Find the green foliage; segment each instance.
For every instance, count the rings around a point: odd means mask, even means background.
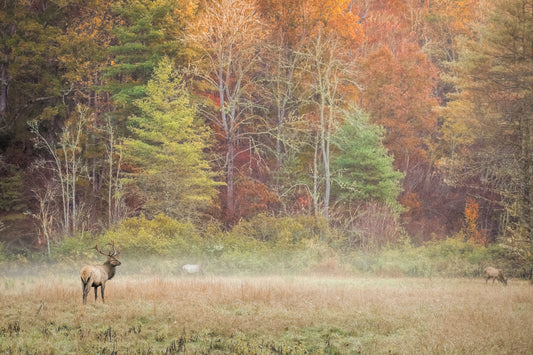
[[[193,259],[195,263],[201,263],[203,270],[208,273],[249,275],[258,274],[278,274],[295,273],[315,270],[317,266],[332,254],[331,248],[324,242],[318,240],[320,229],[326,227],[318,222],[311,223],[312,217],[284,218],[277,218],[260,215],[249,221],[243,222],[231,231],[224,231],[217,224],[209,224],[204,228],[201,242],[201,254],[185,255],[181,257],[183,261]]]
[[[204,273],[220,275],[300,274],[304,273],[345,274],[360,274],[392,277],[481,277],[485,266],[493,265],[503,269],[509,277],[528,277],[529,269],[523,269],[508,261],[507,251],[496,245],[486,247],[464,240],[462,235],[444,240],[431,241],[417,248],[405,240],[372,252],[354,251],[347,252],[334,248],[330,242],[321,239],[321,233],[328,235],[336,234],[334,230],[326,231],[320,220],[310,217],[282,218],[260,215],[249,221],[243,222],[231,231],[224,231],[219,225],[212,223],[199,230],[190,223],[178,221],[163,215],[148,219],[143,216],[127,219],[101,236],[78,235],[64,239],[52,246],[52,260],[74,264],[83,259],[98,263],[102,261],[102,257],[92,249],[96,243],[105,251],[108,243],[113,242],[121,251],[121,258],[127,266],[122,272],[134,271],[152,274],[173,275],[181,273],[181,266],[186,263],[199,264]],[[0,246],[0,262],[6,261]]]
[[[105,77],[110,79],[110,85],[106,87],[113,95],[113,100],[122,106],[131,107],[133,101],[141,97],[144,93],[144,87],[150,78],[160,58],[166,55],[174,57],[179,53],[178,31],[184,26],[180,22],[184,20],[183,16],[172,16],[179,13],[180,1],[155,1],[151,2],[136,0],[124,2],[120,1],[114,2],[112,9],[123,21],[114,30],[119,43],[109,47],[109,51],[113,58],[112,64],[105,69]]]
[[[211,249],[216,253],[216,257],[209,260],[210,269],[220,272],[248,274],[279,273],[295,273],[305,271],[315,271],[333,252],[324,240],[328,234],[325,219],[306,216],[292,217],[283,217],[279,218],[265,215],[259,215],[248,221],[243,221],[230,232],[220,235],[216,242],[217,249]]]
[[[359,110],[352,110],[347,113],[345,122],[336,132],[333,142],[339,151],[334,160],[332,170],[338,172],[334,179],[337,185],[336,192],[339,199],[345,201],[366,201],[373,200],[383,202],[392,206],[397,204],[396,200],[401,190],[400,184],[403,174],[393,169],[393,157],[388,155],[386,150],[382,143],[383,131],[380,127],[369,123],[367,114]]]
[[[143,216],[127,219],[102,235],[95,238],[87,236],[78,236],[66,238],[52,248],[52,258],[57,261],[73,263],[79,260],[89,260],[96,263],[101,262],[102,257],[92,249],[97,242],[104,251],[112,240],[121,251],[121,258],[128,267],[123,271],[130,270],[167,275],[172,275],[181,272],[181,266],[186,263],[200,264],[203,272],[222,275],[227,274],[249,275],[266,274],[288,274],[322,270],[325,263],[334,253],[327,244],[318,240],[316,232],[311,232],[316,227],[307,227],[303,222],[309,217],[303,217],[297,220],[283,218],[279,220],[275,218],[262,216],[245,227],[226,233],[218,225],[210,224],[201,232],[188,223],[180,222],[163,215],[159,215],[149,221]],[[260,226],[264,233],[268,232],[273,236],[271,240],[257,240],[258,234],[247,234],[253,231],[253,226]],[[267,227],[269,221],[271,225]]]
[[[239,235],[251,237],[259,241],[266,242],[284,247],[290,247],[295,245],[305,239],[325,239],[327,234],[327,223],[325,219],[321,217],[307,216],[285,217],[275,217],[261,214],[249,220],[240,222],[233,230],[232,234],[239,236]]]
[[[135,137],[124,140],[124,149],[127,159],[141,169],[136,175],[136,182],[144,193],[146,201],[144,208],[147,213],[151,215],[162,213],[175,218],[194,218],[203,209],[209,206],[216,193],[217,184],[214,180],[214,174],[211,170],[204,151],[208,146],[209,131],[207,127],[199,122],[195,116],[195,110],[190,103],[188,93],[168,58],[164,58],[156,69],[153,77],[146,87],[146,98],[135,101],[136,106],[140,109],[141,115],[129,117],[130,127]]]
[[[4,246],[2,242],[0,242],[0,264],[8,260],[7,255],[4,249]],[[0,231],[2,227],[0,223]]]
[[[459,237],[436,241],[431,241],[420,247],[415,247],[409,244],[399,245],[373,253],[353,252],[346,257],[346,262],[350,264],[355,271],[380,275],[390,277],[477,277],[481,276],[484,267],[490,264],[499,265],[500,261],[495,256],[497,247],[488,248],[464,240]]]
[[[65,238],[52,246],[51,251],[51,257],[56,260],[73,262],[77,260],[96,260],[100,259],[98,255],[93,248],[98,241],[89,236],[82,234]]]
[[[171,261],[200,256],[204,246],[199,233],[190,223],[177,221],[163,215],[159,215],[148,221],[144,216],[126,219],[103,234],[98,236],[91,236],[83,234],[65,238],[52,246],[52,259],[57,261],[73,263],[79,260],[90,260],[97,263],[102,261],[102,256],[93,249],[96,244],[105,252],[108,248],[112,241],[121,252],[121,258],[127,259],[131,269],[138,268],[141,264],[146,263],[149,270],[156,272],[161,269],[176,270],[180,268]]]
[[[27,208],[23,196],[23,177],[21,172],[16,170],[13,165],[9,165],[4,173],[0,170],[0,210],[6,212],[21,212]]]

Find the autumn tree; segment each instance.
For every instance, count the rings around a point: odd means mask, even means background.
[[[301,74],[299,70],[303,62],[303,56],[298,52],[297,48],[290,48],[281,34],[278,41],[274,40],[266,45],[266,49],[265,54],[262,59],[263,67],[266,72],[262,80],[264,91],[264,97],[262,101],[267,108],[272,119],[267,121],[267,129],[274,141],[275,171],[279,172],[287,158],[288,151],[292,143],[289,134],[291,124],[300,119],[301,115],[298,110],[305,100],[305,91],[303,88]]]
[[[479,245],[486,245],[487,241],[486,237],[480,229],[479,224],[479,205],[474,198],[469,197],[466,200],[464,212],[464,219],[462,231],[466,240],[470,241]]]
[[[331,139],[335,129],[341,107],[340,97],[339,93],[342,76],[346,74],[344,64],[336,54],[339,47],[330,42],[321,32],[308,48],[307,56],[309,63],[308,70],[312,78],[311,83],[313,95],[317,97],[317,105],[318,126],[316,132],[317,138],[316,143],[317,147],[320,152],[320,156],[315,154],[315,160],[320,159],[324,178],[323,207],[324,218],[328,219],[331,188]],[[318,166],[318,162],[316,162],[314,172],[314,200],[317,201],[319,175]],[[315,206],[315,210],[318,210],[318,206]]]
[[[458,60],[453,67],[456,74],[454,82],[458,90],[445,113],[445,121],[443,129],[448,155],[440,163],[449,174],[450,180],[459,184],[476,185],[478,192],[485,191],[497,192],[496,202],[500,201],[505,208],[499,231],[515,244],[522,243],[521,247],[513,248],[527,264],[532,262],[533,238],[533,125],[532,112],[533,94],[531,86],[533,62],[533,3],[529,0],[495,1],[488,15],[486,23],[479,28],[476,40],[464,40]]]
[[[62,12],[65,19],[64,29],[58,39],[60,46],[59,64],[63,71],[62,79],[65,84],[65,89],[71,100],[91,108],[97,115],[111,110],[107,94],[98,89],[104,84],[103,71],[108,61],[108,49],[116,39],[112,32],[116,19],[111,10],[112,2],[99,0],[91,0],[87,2],[77,1],[71,1],[68,7]]]
[[[152,216],[162,213],[171,217],[196,219],[212,202],[216,192],[216,184],[204,151],[208,146],[209,131],[197,118],[196,111],[190,102],[189,96],[180,77],[176,73],[169,59],[164,56],[146,88],[146,98],[135,100],[135,104],[142,114],[129,117],[129,125],[135,136],[124,141],[125,157],[140,169],[132,174],[133,183],[139,186],[144,198],[144,211]]]
[[[304,69],[308,77],[309,92],[313,99],[310,107],[312,111],[309,115],[317,117],[317,125],[315,129],[317,149],[320,153],[314,155],[313,199],[315,203],[315,211],[320,210],[317,203],[319,176],[323,178],[324,186],[319,195],[323,196],[321,210],[325,218],[329,218],[329,210],[331,195],[331,139],[340,120],[342,110],[353,97],[354,93],[352,89],[355,85],[354,74],[354,62],[350,60],[353,49],[360,39],[361,34],[357,22],[357,18],[351,13],[338,8],[339,2],[325,2],[323,7],[314,8],[320,14],[332,14],[328,17],[322,17],[322,21],[315,27],[313,35],[303,48],[303,52],[305,59]],[[321,12],[326,8],[333,11]]]
[[[428,2],[427,6],[423,9],[424,19],[423,23],[418,29],[422,41],[422,46],[437,66],[442,68],[445,63],[450,62],[457,59],[458,49],[458,41],[461,36],[468,36],[473,34],[471,26],[479,15],[480,4],[484,1],[476,0],[437,0]]]
[[[441,192],[435,185],[440,181],[433,176],[434,168],[430,153],[437,130],[437,112],[438,103],[435,93],[437,74],[435,67],[417,45],[406,43],[394,52],[390,48],[382,47],[372,52],[364,60],[361,66],[362,105],[370,113],[371,121],[385,128],[384,144],[394,157],[394,164],[396,168],[405,173],[404,188],[401,198],[407,209],[404,215],[408,230],[413,234],[429,234],[431,228],[436,231],[435,225],[442,223],[436,220],[424,227],[415,223],[420,220],[425,220],[421,216],[432,210],[431,204],[439,200],[435,195]],[[444,228],[438,228],[445,232]]]
[[[235,215],[235,179],[236,171],[235,160],[240,153],[250,147],[249,137],[245,134],[253,122],[253,101],[251,97],[255,91],[258,78],[254,74],[260,58],[262,40],[266,31],[252,2],[241,0],[214,0],[207,6],[192,30],[189,39],[200,55],[199,59],[195,64],[195,74],[205,82],[205,94],[213,97],[214,105],[203,110],[204,117],[213,124],[218,139],[223,142],[224,156],[222,165],[225,171],[225,202],[226,218],[231,221]]]
[[[396,166],[404,171],[409,170],[409,165],[426,158],[428,142],[436,127],[436,114],[433,110],[438,104],[433,92],[436,76],[436,70],[425,55],[414,45],[407,45],[403,50],[395,54],[388,48],[384,47],[372,53],[363,63],[363,105],[371,114],[372,120],[388,129],[384,144],[394,153]]]
[[[48,206],[42,206],[43,203],[53,203],[52,197],[56,197],[62,200],[59,222],[60,228],[63,234],[82,231],[82,222],[87,222],[85,218],[87,214],[86,207],[81,201],[79,188],[82,174],[87,175],[87,160],[84,151],[87,146],[85,142],[87,138],[85,131],[94,116],[86,106],[78,105],[76,109],[65,123],[60,135],[48,137],[43,133],[38,121],[31,122],[30,128],[37,138],[36,147],[45,151],[48,157],[38,164],[52,171],[55,185],[47,184],[45,189],[54,191],[54,195],[45,195],[37,189],[33,189],[40,202],[42,211],[44,207],[51,210]],[[41,196],[48,196],[44,201]]]
[[[111,42],[111,22],[109,18],[109,3],[98,0],[82,1],[70,1],[68,6],[56,1],[35,1],[29,2],[16,0],[6,2],[0,7],[2,48],[2,59],[0,63],[0,79],[2,83],[0,93],[0,111],[1,129],[18,129],[17,138],[26,125],[18,123],[25,120],[32,120],[38,116],[43,120],[47,120],[59,125],[74,111],[77,103],[93,108],[101,101],[96,88],[100,83],[100,70],[106,59],[106,48]]]
[[[269,134],[262,142],[265,147],[271,147],[275,160],[275,184],[274,188],[284,199],[287,205],[301,205],[296,201],[311,199],[313,213],[327,213],[330,198],[321,198],[331,187],[331,180],[328,170],[329,162],[328,121],[337,120],[335,111],[353,98],[350,86],[354,84],[350,71],[353,63],[349,60],[350,52],[361,42],[362,34],[356,17],[351,10],[350,1],[339,0],[317,1],[313,0],[297,1],[260,0],[257,5],[266,21],[273,24],[263,61],[264,105],[268,110],[267,125]],[[331,103],[333,109],[330,116],[328,107]]]

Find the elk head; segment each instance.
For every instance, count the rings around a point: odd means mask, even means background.
[[[107,257],[107,261],[104,264],[108,263],[113,266],[117,266],[121,265],[121,263],[118,259],[120,252],[121,251],[116,249],[113,241],[109,243],[106,245],[110,245],[112,249],[107,254],[102,251],[95,243],[95,245],[94,249],[98,251],[101,254]]]

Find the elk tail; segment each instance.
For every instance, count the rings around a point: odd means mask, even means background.
[[[90,277],[88,277],[85,281],[83,277],[81,277],[81,280],[83,284],[83,290],[84,294],[88,294],[91,286],[92,284],[92,278]]]
[[[91,281],[92,281],[91,273],[86,270],[88,269],[83,269],[81,272],[80,276],[83,286],[84,292],[88,292],[89,289],[92,283]]]

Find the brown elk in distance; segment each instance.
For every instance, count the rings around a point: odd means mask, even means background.
[[[507,285],[507,280],[504,276],[503,272],[500,270],[493,267],[487,267],[486,269],[485,267],[485,272],[486,284],[490,278],[494,279],[493,280],[493,285],[495,281],[496,280],[497,280],[501,282],[505,285]]]
[[[104,264],[95,266],[86,266],[82,268],[80,275],[82,283],[83,297],[83,304],[87,304],[87,296],[91,287],[94,287],[95,299],[95,303],[97,299],[97,288],[101,286],[101,292],[102,302],[105,303],[104,295],[105,287],[105,283],[109,280],[114,277],[116,266],[122,265],[118,258],[121,252],[115,248],[114,243],[110,243],[112,250],[106,254],[100,250],[96,244],[94,248],[99,252],[107,257],[107,260]]]

